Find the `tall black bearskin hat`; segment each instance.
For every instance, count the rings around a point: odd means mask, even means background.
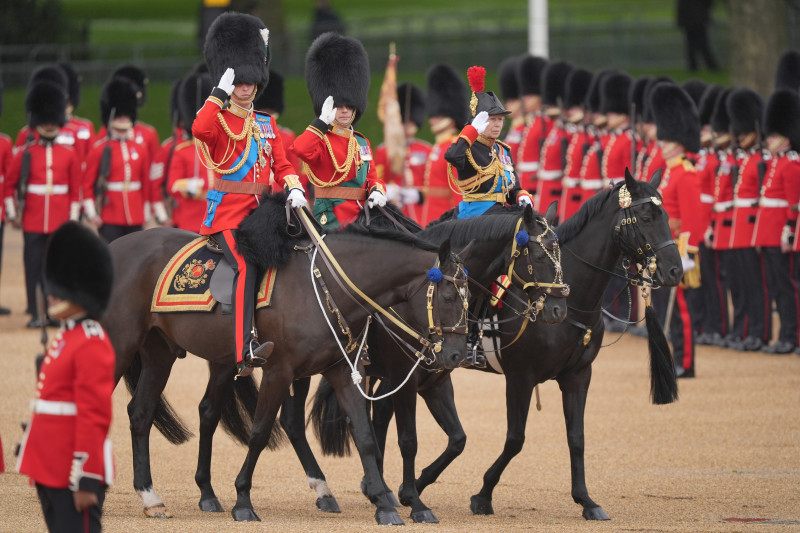
[[[498,80],[500,88],[500,92],[501,96],[504,101],[519,99],[520,95],[520,91],[517,79],[517,69],[519,62],[519,58],[511,56],[502,61],[498,69]]]
[[[785,89],[774,91],[767,103],[764,115],[764,136],[776,133],[788,138],[791,144],[792,150],[800,150],[800,94],[796,91]]]
[[[658,83],[651,93],[651,106],[657,130],[657,136],[659,140],[676,142],[682,145],[688,152],[696,152],[700,150],[700,123],[697,108],[693,101],[686,91],[677,85],[668,83]]]
[[[751,89],[741,87],[731,91],[726,100],[726,104],[727,112],[730,118],[730,124],[733,134],[737,136],[752,133],[757,131],[757,126],[761,130],[761,121],[763,117],[764,101],[760,95]]]
[[[559,100],[563,102],[566,85],[566,80],[573,68],[570,64],[564,61],[558,61],[549,63],[542,73],[542,90],[541,94],[542,98],[542,105],[555,106],[564,105]]]
[[[3,106],[3,86],[2,77],[0,77],[0,116],[2,116]]]
[[[111,74],[111,78],[118,77],[128,78],[134,85],[137,89],[137,95],[138,105],[143,106],[147,99],[147,87],[149,80],[144,70],[132,64],[125,64],[117,67]]]
[[[101,121],[107,128],[112,117],[128,116],[135,123],[138,117],[138,88],[129,78],[123,77],[113,77],[103,88],[100,99]]]
[[[599,112],[600,108],[600,88],[603,80],[609,75],[619,72],[613,69],[600,70],[594,77],[593,77],[586,94],[584,104],[588,111],[593,112]]]
[[[429,117],[442,116],[452,118],[458,130],[468,123],[468,107],[467,88],[462,78],[454,68],[445,64],[435,64],[429,68],[426,74],[427,99],[427,113]]]
[[[66,222],[53,233],[48,242],[45,253],[44,288],[46,294],[77,304],[85,309],[89,318],[99,319],[107,308],[111,295],[114,275],[112,259],[106,244],[88,228],[76,222]]]
[[[719,94],[714,104],[714,107],[710,117],[709,123],[713,132],[721,134],[725,134],[729,133],[730,127],[730,118],[727,111],[726,101],[732,90],[731,88],[724,88]]]
[[[717,84],[713,84],[708,86],[703,95],[698,106],[699,115],[702,127],[710,123],[716,102],[720,95],[723,91],[723,87]]]
[[[572,70],[566,78],[563,105],[564,109],[568,109],[572,107],[581,106],[583,103],[594,75],[586,69],[577,68]]]
[[[63,61],[58,63],[58,66],[63,70],[67,77],[68,83],[68,98],[74,109],[78,107],[81,101],[81,87],[82,79],[81,77],[69,62]]]
[[[397,92],[400,112],[403,122],[410,121],[417,125],[419,129],[425,120],[425,97],[421,88],[411,83],[406,82],[397,85]]]
[[[541,95],[541,80],[542,72],[549,62],[541,57],[530,55],[525,55],[517,62],[517,79],[520,95]]]
[[[217,83],[228,68],[234,69],[234,84],[255,84],[260,92],[269,83],[269,66],[271,55],[268,39],[268,31],[264,23],[258,18],[252,15],[233,12],[226,12],[216,18],[209,28],[204,44],[203,53],[212,80]]]
[[[788,50],[782,54],[777,66],[775,84],[777,89],[786,89],[800,93],[800,52],[793,50]]]
[[[605,77],[600,85],[600,113],[617,113],[626,115],[630,113],[629,104],[629,98],[630,88],[633,82],[632,77],[625,73],[612,73]]]
[[[495,115],[509,115],[511,111],[506,110],[501,102],[494,92],[490,91],[484,91],[485,87],[485,79],[486,71],[484,67],[475,65],[471,67],[467,70],[467,76],[472,92],[469,105],[472,117],[474,117],[481,112],[487,112],[490,116]]]
[[[705,91],[708,86],[704,81],[697,79],[692,78],[687,80],[682,83],[682,87],[689,95],[695,103],[695,105],[699,107],[700,101]]]
[[[56,65],[46,65],[37,68],[32,73],[28,83],[28,88],[30,88],[34,85],[41,82],[49,82],[59,87],[67,96],[69,83],[66,72],[60,67]]]
[[[367,97],[370,81],[370,70],[367,52],[359,40],[332,32],[325,32],[313,41],[306,55],[305,62],[305,75],[315,114],[319,115],[326,97],[333,96],[335,106],[346,106],[356,109],[353,125],[363,116],[367,106]]]
[[[635,105],[636,121],[640,120],[643,115],[645,104],[645,91],[647,84],[652,78],[651,76],[642,76],[633,81],[630,88],[629,97],[629,103],[631,106]]]
[[[266,87],[259,91],[253,104],[255,110],[262,111],[269,110],[281,115],[285,108],[284,91],[284,79],[282,75],[275,71],[270,69],[269,74],[269,82]]]
[[[196,73],[187,75],[181,82],[179,90],[178,101],[178,105],[179,115],[183,125],[184,130],[191,135],[191,130],[193,122],[196,116],[197,110],[201,108],[206,97],[211,93],[214,83],[208,73]]]
[[[654,123],[655,121],[652,111],[651,100],[651,94],[656,85],[660,83],[666,83],[675,84],[674,80],[668,76],[658,76],[650,79],[645,87],[644,91],[642,115],[642,121],[645,123]]]
[[[25,101],[26,112],[28,119],[28,126],[32,129],[40,125],[47,124],[56,124],[60,127],[66,123],[66,117],[67,97],[62,87],[48,81],[40,81],[32,85],[28,90]]]

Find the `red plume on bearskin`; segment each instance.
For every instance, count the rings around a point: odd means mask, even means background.
[[[472,91],[476,93],[483,92],[485,87],[485,79],[486,71],[484,67],[478,66],[471,66],[467,71],[468,80]]]

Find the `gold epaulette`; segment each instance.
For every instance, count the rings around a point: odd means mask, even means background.
[[[324,132],[313,126],[310,125],[305,129],[317,135],[322,138],[323,136],[324,138]]]
[[[509,145],[502,141],[498,139],[494,141],[495,142],[505,148],[510,152],[511,149]]]

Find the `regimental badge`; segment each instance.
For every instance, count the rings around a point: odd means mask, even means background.
[[[412,166],[417,166],[425,164],[427,159],[427,154],[423,151],[412,151],[409,157],[409,164]]]
[[[263,151],[267,158],[271,156],[272,148],[270,143],[269,142],[265,142],[264,144]]]
[[[134,160],[138,160],[139,156],[138,151],[133,147],[130,148],[131,159]]]
[[[362,161],[370,161],[372,160],[372,156],[371,151],[369,146],[363,145],[365,146],[360,146],[360,157]]]
[[[319,221],[322,226],[326,225],[328,220],[327,217],[328,216],[324,213],[323,213]]]
[[[173,282],[173,286],[176,291],[182,292],[188,289],[196,289],[208,281],[208,272],[214,270],[216,265],[213,259],[209,259],[204,262],[198,259],[193,259],[191,262],[184,265],[180,273],[176,275]]]

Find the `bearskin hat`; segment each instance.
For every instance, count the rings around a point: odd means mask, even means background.
[[[500,92],[501,96],[504,101],[519,99],[520,95],[519,85],[517,79],[517,68],[519,61],[519,57],[508,57],[501,62],[498,71],[498,80],[500,88]]]
[[[782,54],[777,65],[775,85],[776,89],[786,89],[800,93],[800,52],[793,50],[788,50]]]
[[[74,109],[78,107],[81,101],[81,84],[82,80],[80,76],[69,62],[62,61],[57,64],[63,70],[67,77],[68,83],[68,98]]]
[[[351,37],[347,37],[331,32],[325,32],[313,41],[306,55],[305,62],[305,75],[315,114],[319,115],[326,97],[332,96],[335,106],[346,106],[356,109],[353,125],[364,115],[367,106],[367,97],[370,81],[370,69],[367,53],[360,41]]]
[[[468,103],[467,88],[462,78],[455,69],[445,64],[436,64],[428,69],[426,76],[427,98],[426,96],[427,111],[428,117],[442,116],[452,118],[459,130],[468,122]]]
[[[66,222],[54,232],[49,240],[45,251],[44,290],[46,294],[77,304],[84,308],[90,318],[99,319],[107,308],[111,294],[114,276],[112,259],[107,245],[88,228],[76,222]]]
[[[699,115],[702,126],[710,124],[711,119],[717,99],[723,91],[723,87],[716,84],[714,84],[707,87],[702,97],[698,106]]]
[[[695,105],[699,107],[700,100],[708,85],[704,81],[697,79],[693,78],[687,80],[682,83],[682,87],[692,99],[695,103]]]
[[[554,106],[564,105],[558,101],[563,101],[566,85],[566,80],[573,68],[570,64],[564,61],[558,61],[549,63],[542,73],[542,89],[541,93],[543,105]]]
[[[207,33],[203,49],[203,54],[212,80],[217,84],[228,67],[234,70],[234,84],[255,84],[260,92],[269,83],[269,65],[271,54],[267,39],[263,35],[266,26],[260,19],[252,15],[233,12],[226,12],[216,18],[211,25]]]
[[[111,77],[122,77],[127,78],[133,83],[137,90],[137,95],[138,105],[143,106],[147,99],[147,87],[149,80],[144,70],[132,64],[125,64],[119,66],[112,72]]]
[[[800,150],[800,95],[797,91],[793,91],[788,89],[781,89],[774,92],[769,99],[767,103],[764,115],[764,134],[765,136],[775,133],[788,138],[791,144],[793,150]]]
[[[711,114],[709,123],[711,127],[712,131],[722,134],[727,134],[730,129],[730,118],[728,114],[726,103],[729,96],[732,90],[731,88],[724,88],[720,93],[715,101],[713,110]]]
[[[30,88],[37,83],[45,81],[53,84],[61,88],[65,95],[68,93],[69,82],[66,72],[60,67],[56,65],[47,65],[36,68],[32,73],[27,86]]]
[[[541,57],[530,55],[525,55],[518,61],[517,68],[517,79],[520,95],[541,95],[541,80],[542,72],[549,62]]]
[[[284,80],[283,76],[270,68],[269,75],[269,82],[266,87],[259,91],[254,102],[254,109],[259,111],[270,110],[280,115],[285,110],[284,89]]]
[[[639,121],[643,115],[645,104],[644,99],[647,83],[653,78],[650,76],[641,76],[632,82],[629,94],[629,102],[631,106],[635,106],[636,118]]]
[[[32,129],[43,124],[56,124],[60,127],[66,123],[66,114],[67,98],[66,94],[60,86],[48,81],[40,81],[32,85],[28,90],[25,101],[26,112],[28,119],[28,126]]]
[[[593,74],[587,70],[578,68],[572,70],[566,78],[563,103],[564,109],[568,109],[572,107],[581,106],[583,103],[593,78]]]
[[[629,94],[633,79],[627,74],[619,72],[605,77],[600,86],[600,113],[608,113],[629,114]]]
[[[506,115],[511,113],[511,111],[506,110],[501,102],[494,92],[490,91],[485,91],[485,79],[486,71],[484,67],[475,65],[467,69],[467,77],[472,91],[472,95],[470,99],[470,110],[474,118],[477,114],[485,111],[490,115]]]
[[[397,92],[400,112],[403,122],[410,121],[421,127],[425,119],[425,97],[421,88],[411,83],[402,83],[397,86]]]
[[[696,152],[700,150],[700,123],[697,108],[694,102],[685,90],[675,84],[665,83],[659,83],[654,88],[651,95],[651,101],[652,111],[657,129],[658,140],[676,142],[682,145],[688,152]]]
[[[757,131],[757,125],[760,130],[761,128],[760,124],[763,117],[764,101],[760,95],[751,89],[741,87],[731,91],[727,98],[725,103],[730,121],[730,125],[734,135],[739,135],[752,133]]]
[[[651,94],[656,85],[660,83],[666,83],[675,84],[674,80],[668,76],[658,76],[650,79],[645,87],[644,92],[642,115],[642,121],[646,123],[654,123],[655,121],[652,113],[651,98]]]
[[[595,112],[599,112],[600,106],[600,87],[603,80],[609,75],[619,72],[613,69],[606,69],[599,72],[593,77],[586,94],[585,102],[584,103],[588,111]]]
[[[204,101],[214,86],[211,76],[207,73],[196,73],[188,75],[181,81],[178,96],[178,108],[180,120],[185,131],[191,135],[191,128],[197,112],[202,106]]]
[[[0,116],[2,116],[3,106],[3,85],[2,78],[0,78]]]
[[[138,117],[138,88],[129,78],[123,77],[114,77],[107,82],[102,91],[100,101],[101,119],[103,124],[107,127],[112,117],[127,116],[135,123]]]

